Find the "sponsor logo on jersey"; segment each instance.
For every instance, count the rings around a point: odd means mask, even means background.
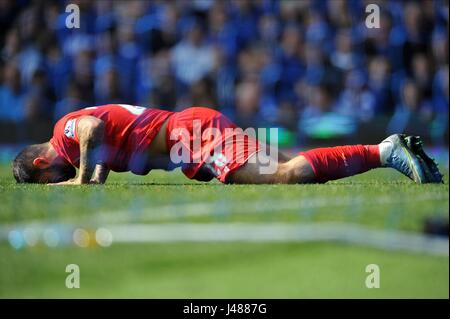
[[[75,127],[76,119],[72,119],[68,121],[67,121],[65,126],[64,133],[68,138],[72,138],[72,140],[75,136]]]

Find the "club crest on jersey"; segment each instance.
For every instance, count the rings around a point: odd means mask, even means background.
[[[75,136],[75,127],[76,119],[72,119],[68,121],[67,122],[65,126],[64,133],[68,138],[74,138]]]
[[[216,176],[220,175],[223,173],[227,173],[229,170],[228,166],[225,165],[228,163],[228,160],[224,154],[220,153],[217,154],[214,154],[211,159],[212,164],[213,163],[212,167],[216,174]]]

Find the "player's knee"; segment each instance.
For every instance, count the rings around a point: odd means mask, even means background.
[[[284,163],[279,165],[278,170],[276,176],[278,184],[279,183],[298,183],[298,178],[301,176],[298,176],[298,172],[293,167],[287,163]]]
[[[284,163],[279,165],[279,168],[277,173],[277,177],[280,183],[287,183],[291,184],[298,183],[312,183],[316,180],[313,172],[308,163],[298,162],[288,161],[290,162]]]

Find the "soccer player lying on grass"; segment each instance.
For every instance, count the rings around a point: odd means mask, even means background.
[[[55,124],[53,137],[47,143],[27,146],[13,161],[13,174],[18,183],[41,183],[65,185],[104,184],[110,171],[121,172],[130,171],[138,175],[147,175],[151,169],[171,170],[179,166],[188,178],[205,181],[215,178],[224,183],[257,184],[272,183],[321,183],[365,172],[373,168],[388,167],[395,169],[418,183],[442,183],[442,177],[434,161],[424,153],[419,137],[392,135],[377,145],[355,145],[313,149],[290,158],[247,134],[219,112],[208,108],[194,107],[178,112],[118,104],[86,108],[66,115]],[[80,168],[77,178],[75,167]]]

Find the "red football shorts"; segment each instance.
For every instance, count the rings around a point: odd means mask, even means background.
[[[177,166],[181,166],[183,172],[189,179],[209,180],[214,177],[224,183],[226,182],[228,174],[242,166],[246,163],[251,156],[260,150],[260,143],[256,138],[247,134],[233,123],[225,116],[219,112],[205,107],[192,107],[180,112],[177,112],[170,116],[167,126],[167,143],[170,154],[171,162]]]

